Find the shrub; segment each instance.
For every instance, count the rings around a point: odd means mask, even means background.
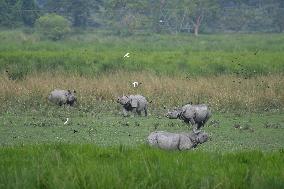
[[[47,39],[55,40],[59,40],[64,38],[71,30],[69,21],[65,18],[59,15],[53,14],[46,14],[48,15],[41,16],[36,22],[36,28],[39,33],[43,36],[49,38]]]

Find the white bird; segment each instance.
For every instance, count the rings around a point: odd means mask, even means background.
[[[139,82],[136,81],[132,83],[132,84],[134,88],[137,87],[138,87],[139,83]]]
[[[69,120],[69,119],[68,117],[64,123],[65,126],[68,122]]]
[[[124,58],[129,58],[129,54],[131,54],[127,52],[124,56]]]
[[[165,22],[163,20],[159,20],[160,24],[161,23]]]

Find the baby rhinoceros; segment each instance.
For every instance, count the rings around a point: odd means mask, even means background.
[[[204,132],[200,131],[196,133],[192,132],[193,133],[173,133],[162,131],[157,131],[153,132],[148,136],[147,141],[150,146],[157,147],[161,149],[170,150],[181,150],[179,151],[185,150],[189,150],[196,147],[199,144],[206,142],[208,139],[208,134]]]
[[[211,112],[208,107],[207,105],[203,104],[195,105],[187,104],[183,106],[183,107],[172,110],[174,111],[169,111],[165,116],[171,119],[176,119],[178,118],[182,120],[187,123],[190,123],[192,126],[197,125],[196,129],[198,130],[208,121],[211,116]]]
[[[126,116],[128,115],[128,112],[135,112],[139,115],[141,115],[141,113],[143,110],[146,117],[147,115],[147,101],[145,97],[141,95],[131,95],[127,96],[122,96],[117,98],[117,103],[121,104],[123,108],[123,115]]]
[[[73,106],[77,99],[75,95],[76,91],[74,89],[72,92],[69,90],[64,90],[56,89],[52,91],[48,97],[48,100],[53,103],[58,105],[61,106],[65,104],[72,106]]]

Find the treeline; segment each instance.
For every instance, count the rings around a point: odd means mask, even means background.
[[[156,33],[181,33],[181,32],[198,34],[203,33],[232,32],[284,32],[284,0],[185,0],[174,1],[166,0],[141,0],[137,1],[127,0],[0,0],[0,26],[4,27],[13,28],[23,26],[33,27],[37,19],[44,15],[51,13],[57,14],[69,20],[73,27],[84,28],[88,27],[106,29],[117,34],[126,35],[143,32]]]

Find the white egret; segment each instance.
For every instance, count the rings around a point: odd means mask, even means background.
[[[69,119],[68,117],[64,123],[65,126],[68,122],[69,120]]]

